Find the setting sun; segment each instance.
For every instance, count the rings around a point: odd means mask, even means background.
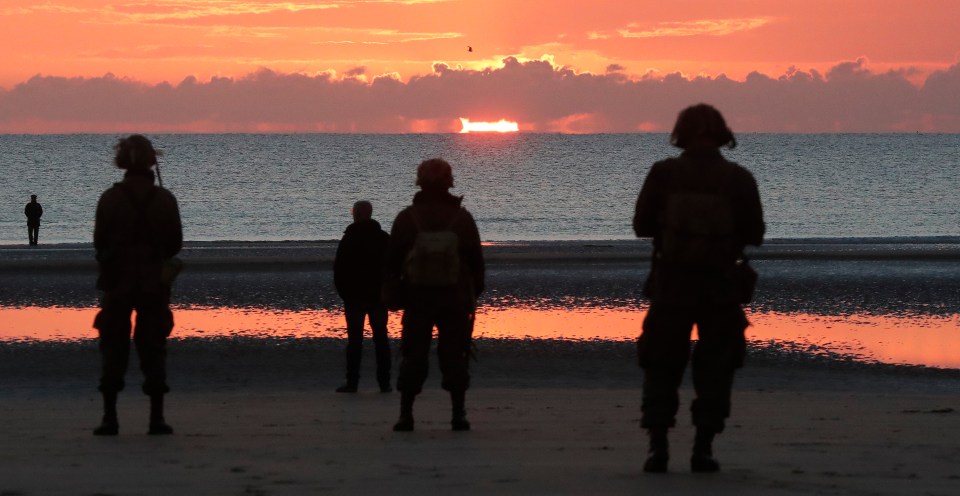
[[[462,126],[460,133],[481,132],[498,132],[502,133],[519,131],[518,123],[507,121],[504,118],[496,122],[472,122],[468,119],[464,118],[460,118]]]

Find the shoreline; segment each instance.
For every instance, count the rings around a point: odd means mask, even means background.
[[[767,240],[762,247],[748,247],[746,254],[751,260],[842,261],[860,261],[879,260],[902,261],[913,260],[960,261],[960,236],[912,238],[833,238],[777,239]],[[234,241],[186,242],[179,256],[185,263],[185,269],[252,269],[256,267],[312,267],[322,269],[331,269],[338,240],[292,241]],[[633,240],[535,241],[485,242],[483,248],[488,264],[587,263],[649,263],[652,249],[648,239]],[[40,270],[96,270],[92,243],[63,243],[29,247],[25,245],[0,245],[0,272]]]
[[[960,322],[960,264],[942,255],[943,243],[920,247],[938,256],[852,259],[842,257],[848,245],[830,245],[832,258],[755,258],[752,263],[760,274],[754,301],[745,308],[755,325],[747,334],[764,348],[776,349],[785,363],[793,352],[810,355],[842,351],[858,362],[877,361],[952,367],[959,363],[960,338],[950,328]],[[521,348],[536,340],[562,337],[576,339],[619,339],[638,336],[647,302],[640,291],[650,262],[629,258],[644,241],[584,247],[583,243],[546,243],[518,246],[495,246],[488,249],[487,290],[480,298],[478,337],[527,339],[514,343]],[[310,244],[290,242],[279,247],[257,243],[241,248],[219,244],[204,246],[184,254],[186,268],[174,286],[173,300],[186,336],[211,336],[314,337],[339,335],[341,300],[333,288],[330,261],[336,243]],[[0,248],[0,271],[6,283],[0,287],[0,317],[16,327],[6,335],[13,339],[37,337],[53,340],[86,336],[99,295],[94,286],[96,271],[87,246],[64,258],[59,250],[20,250],[33,258],[10,260]],[[881,254],[899,254],[901,246],[877,245],[861,247],[884,250]],[[806,257],[825,245],[799,245]],[[392,317],[394,332],[398,332],[398,313]],[[320,263],[321,247],[330,258]],[[780,245],[794,250],[798,245]]]

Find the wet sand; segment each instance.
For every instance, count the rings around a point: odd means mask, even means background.
[[[960,238],[934,238],[908,242],[865,240],[857,243],[826,240],[772,241],[752,253],[752,263],[761,274],[753,310],[818,312],[823,314],[878,313],[937,315],[960,314]],[[646,302],[639,292],[649,264],[649,242],[639,241],[501,243],[483,247],[488,263],[488,290],[479,303],[486,306],[520,305],[561,306],[607,305],[640,307]],[[332,286],[332,263],[337,241],[308,242],[189,242],[182,255],[186,267],[174,291],[174,305],[253,307],[287,310],[339,308],[340,302]],[[27,305],[89,307],[98,304],[94,285],[96,268],[90,244],[0,247],[0,305]]]
[[[954,433],[960,431],[960,371],[870,364],[773,348],[753,348],[735,386],[733,416],[714,446],[725,471],[719,474],[691,475],[687,463],[692,436],[689,417],[690,384],[684,385],[669,475],[647,476],[640,471],[647,443],[638,426],[641,376],[629,342],[478,339],[478,360],[473,366],[474,386],[467,398],[473,432],[451,433],[446,395],[440,390],[435,361],[428,384],[416,407],[417,431],[403,435],[390,430],[398,409],[398,395],[374,392],[371,346],[367,345],[359,395],[333,394],[342,379],[342,339],[174,339],[171,343],[168,419],[178,433],[165,439],[146,436],[147,399],[139,392],[135,357],[120,402],[121,436],[110,440],[91,436],[100,414],[96,342],[2,342],[0,353],[0,494],[301,494],[320,493],[471,494],[506,493],[622,494],[649,491],[686,494],[956,494],[960,489],[960,451]],[[912,249],[860,247],[857,256],[756,256],[763,277],[755,307],[819,309],[825,312],[913,312],[956,316],[960,279],[951,246]],[[305,253],[306,260],[288,265],[271,259],[279,250],[257,245],[257,253],[216,244],[214,250],[227,250],[185,272],[177,287],[178,303],[251,306],[285,309],[335,307],[338,302],[329,288],[329,269],[308,244],[293,244],[288,249]],[[512,305],[522,302],[561,306],[573,304],[642,305],[638,284],[646,271],[642,252],[627,250],[625,257],[591,254],[588,247],[547,261],[529,252],[491,259],[489,305]],[[50,251],[45,263],[36,251],[25,258],[0,247],[3,305],[60,305],[95,304],[88,260]],[[551,243],[550,252],[561,253],[566,248]],[[88,246],[67,249],[89,254]],[[238,264],[234,256],[251,257]]]

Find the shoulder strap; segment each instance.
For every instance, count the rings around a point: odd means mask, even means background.
[[[426,231],[425,230],[422,223],[420,219],[415,212],[417,208],[414,206],[410,208],[410,213],[412,217],[418,232]],[[453,227],[459,219],[464,208],[459,206],[450,221],[447,225],[444,230],[452,230]]]
[[[451,231],[453,227],[459,219],[464,209],[463,207],[458,207],[457,211],[455,212],[446,229]]]

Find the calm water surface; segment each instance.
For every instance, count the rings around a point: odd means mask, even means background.
[[[161,160],[164,184],[178,196],[188,240],[287,240],[338,239],[350,219],[349,208],[356,199],[369,199],[375,204],[375,216],[388,229],[395,214],[408,203],[414,191],[414,168],[424,157],[445,156],[455,167],[456,194],[465,196],[465,205],[474,213],[484,240],[630,239],[633,206],[644,176],[654,161],[678,154],[661,134],[592,135],[486,134],[487,135],[156,135],[151,138],[166,155]],[[755,173],[764,204],[770,238],[960,236],[960,135],[791,135],[749,134],[739,136],[739,147],[724,153]],[[90,241],[94,208],[100,193],[122,174],[111,166],[113,135],[5,136],[0,136],[0,244],[23,243],[25,222],[22,211],[31,194],[37,194],[45,209],[40,243]]]

